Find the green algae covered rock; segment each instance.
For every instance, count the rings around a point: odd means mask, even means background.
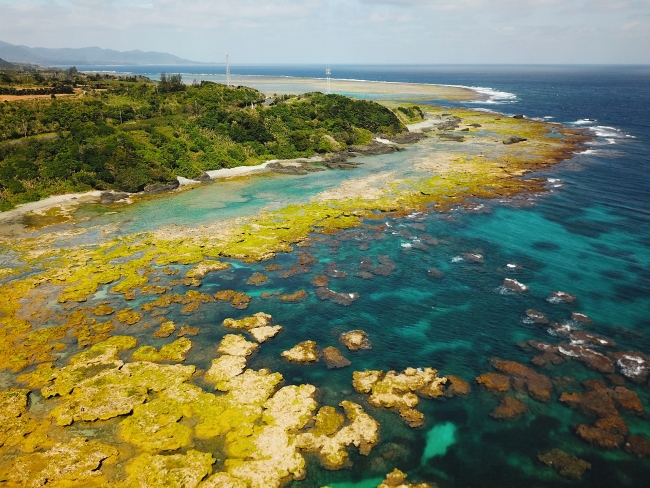
[[[298,434],[297,441],[299,447],[305,450],[318,452],[322,462],[328,469],[340,469],[349,463],[348,447],[353,445],[358,448],[362,455],[368,455],[373,447],[378,443],[379,423],[366,413],[360,405],[349,401],[345,401],[340,404],[345,411],[348,424],[342,427],[345,418],[332,407],[322,407],[314,418],[315,424],[311,430],[305,433]]]
[[[244,482],[236,478],[235,478],[224,472],[218,472],[213,475],[199,485],[199,488],[248,488],[248,485]]]
[[[66,487],[75,486],[92,487],[105,485],[107,481],[100,468],[104,464],[114,462],[118,455],[118,451],[115,447],[94,441],[89,442],[83,438],[74,438],[66,442],[57,444],[47,451],[20,456],[0,468],[0,479],[15,483],[20,486],[39,487],[44,485]]]
[[[124,481],[115,484],[115,488],[129,488],[133,487],[144,488],[195,488],[211,471],[215,460],[211,454],[189,449],[186,454],[162,455],[142,454],[132,459],[126,467],[127,477]]]
[[[183,416],[183,404],[168,398],[157,398],[147,403],[135,406],[133,413],[119,424],[119,434],[121,439],[135,445],[142,450],[150,452],[165,451],[172,451],[190,445],[192,429],[178,422]]]
[[[249,330],[258,327],[269,326],[272,320],[272,316],[263,312],[259,312],[251,316],[237,320],[230,318],[225,319],[222,324],[225,327],[238,330],[240,329]]]
[[[204,377],[206,381],[215,383],[215,389],[225,391],[228,387],[227,382],[244,371],[247,363],[245,357],[239,356],[224,355],[212,361],[212,365],[209,370],[205,373]]]
[[[132,358],[135,361],[142,361],[159,362],[166,361],[181,362],[185,360],[187,353],[192,349],[192,342],[187,338],[184,337],[164,346],[159,350],[151,346],[143,346],[133,353]]]
[[[61,399],[56,407],[48,415],[60,425],[68,425],[75,421],[81,420],[85,421],[104,420],[130,413],[134,407],[147,401],[149,391],[160,391],[187,381],[195,371],[195,366],[169,365],[159,365],[148,362],[139,362],[124,364],[120,361],[89,363],[74,363],[56,371],[54,384],[41,390],[45,397],[60,395]],[[104,360],[113,359],[109,348],[105,354],[91,359],[91,362],[101,356]]]
[[[259,345],[255,343],[246,340],[243,335],[226,334],[223,338],[218,348],[218,353],[226,355],[247,357],[255,351],[259,349]]]
[[[0,391],[0,448],[4,445],[14,445],[23,440],[23,437],[36,429],[36,423],[26,415],[27,410],[29,390],[12,388],[6,390]]]

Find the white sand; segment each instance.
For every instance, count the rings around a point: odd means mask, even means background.
[[[101,192],[97,190],[84,193],[77,193],[52,196],[42,200],[19,205],[14,209],[4,212],[0,212],[0,221],[8,221],[25,215],[29,213],[41,213],[53,207],[61,207],[63,209],[83,203],[95,202],[99,199]]]
[[[262,164],[255,166],[243,166],[232,168],[228,168],[216,170],[206,171],[206,172],[213,180],[215,179],[230,178],[250,174],[268,172],[269,170],[265,167],[269,164],[275,161],[269,161]]]

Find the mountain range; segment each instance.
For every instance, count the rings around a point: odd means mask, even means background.
[[[135,50],[124,52],[96,47],[78,48],[45,48],[39,47],[33,48],[22,45],[15,45],[0,41],[0,58],[9,62],[28,63],[44,66],[65,65],[151,65],[189,65],[206,64],[181,58],[167,53],[157,52],[146,52]]]

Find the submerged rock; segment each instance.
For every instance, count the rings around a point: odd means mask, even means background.
[[[329,283],[329,277],[326,275],[314,275],[312,278],[312,284],[316,287],[327,287]]]
[[[528,409],[524,403],[514,397],[506,396],[501,401],[497,407],[490,412],[490,416],[496,419],[514,419],[528,412]]]
[[[611,449],[620,447],[624,442],[625,438],[621,435],[611,433],[598,427],[582,424],[577,426],[575,431],[577,436],[589,443],[590,443],[599,447]]]
[[[428,276],[435,279],[444,279],[445,277],[445,273],[435,268],[431,268],[427,270],[427,272]]]
[[[547,402],[550,401],[550,395],[553,385],[551,381],[547,376],[537,373],[532,369],[519,363],[512,361],[505,361],[493,357],[490,361],[494,368],[505,374],[510,375],[513,379],[512,383],[515,389],[519,391],[525,390],[531,397],[539,401]]]
[[[361,330],[353,330],[341,334],[339,337],[339,341],[345,345],[348,349],[352,351],[356,351],[360,349],[370,350],[372,348],[371,344],[368,339],[365,331]]]
[[[353,302],[359,298],[359,294],[355,292],[349,293],[336,292],[326,287],[320,287],[316,289],[316,295],[322,300],[329,300],[341,305],[348,306]]]
[[[510,378],[507,376],[495,373],[485,373],[476,378],[477,383],[481,384],[491,391],[502,392],[506,392],[510,390]]]
[[[319,353],[316,342],[307,340],[309,341],[304,341],[298,344],[289,350],[282,352],[281,356],[291,362],[305,363],[318,361],[319,357]]]
[[[585,363],[590,368],[603,373],[610,374],[615,372],[614,362],[608,357],[584,345],[563,343],[558,344],[558,352],[567,358],[571,358]]]
[[[153,337],[158,338],[166,338],[170,336],[176,329],[176,324],[172,321],[166,321],[161,324],[158,330],[154,332]]]
[[[464,253],[460,256],[467,262],[479,264],[484,263],[484,258],[481,254],[475,253]]]
[[[286,302],[295,302],[300,301],[306,298],[307,294],[305,290],[298,290],[298,291],[292,294],[286,294],[281,296],[279,300]]]
[[[347,367],[352,363],[344,357],[338,349],[332,346],[329,346],[323,349],[323,355],[328,369]]]
[[[556,304],[565,303],[572,303],[578,298],[571,294],[561,291],[553,291],[546,300],[550,303]]]
[[[650,457],[650,443],[647,439],[642,436],[637,436],[631,435],[626,438],[625,447],[626,452],[637,456],[640,458],[645,458]]]
[[[451,397],[459,395],[468,395],[471,391],[471,387],[469,383],[463,379],[457,376],[453,375],[445,375],[448,381],[448,385],[444,393],[445,397]]]
[[[581,479],[585,472],[591,468],[591,464],[588,462],[566,453],[558,449],[552,449],[552,450],[537,456],[540,461],[556,470],[560,475],[570,479]]]
[[[545,314],[536,310],[532,309],[528,309],[525,311],[526,319],[536,324],[545,325],[549,323],[549,322]]]
[[[264,284],[268,279],[268,277],[260,273],[256,272],[248,279],[247,284],[250,285],[258,286]]]
[[[528,286],[514,279],[505,278],[503,282],[503,286],[508,289],[514,292],[519,293],[523,293],[529,290]]]

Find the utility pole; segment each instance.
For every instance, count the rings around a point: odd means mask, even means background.
[[[229,56],[227,52],[226,57],[226,84],[229,88],[231,85],[231,78],[229,62]]]
[[[329,64],[326,69],[326,77],[327,83],[326,94],[330,94],[331,92],[331,70],[329,66]]]

